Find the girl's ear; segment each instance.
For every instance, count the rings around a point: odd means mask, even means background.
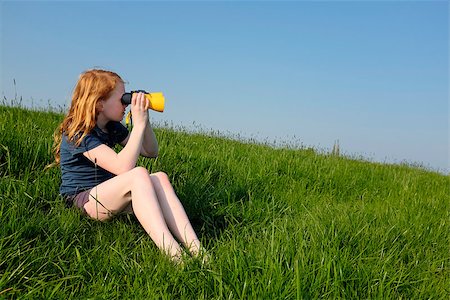
[[[96,111],[99,112],[103,111],[103,100],[99,100],[96,104]]]

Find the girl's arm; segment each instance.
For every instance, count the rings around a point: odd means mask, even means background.
[[[106,145],[104,144],[83,153],[83,155],[102,168],[116,175],[126,172],[134,168],[138,159],[143,139],[143,135],[145,127],[140,127],[134,126],[132,131],[129,136],[126,146],[118,153]]]
[[[134,126],[127,140],[125,147],[118,153],[104,144],[83,153],[84,156],[102,168],[114,174],[120,174],[129,171],[135,167],[139,155],[141,151],[144,138],[144,133],[146,129],[148,121],[147,102],[143,95],[140,94],[132,98],[132,111],[134,119]]]
[[[143,141],[141,151],[141,155],[145,156],[146,157],[157,157],[158,155],[158,143],[155,134],[151,125],[150,122],[147,122],[144,133]]]
[[[140,153],[141,155],[146,157],[153,158],[157,157],[159,152],[158,147],[158,143],[153,129],[149,121],[146,125],[141,149],[140,148]],[[130,136],[129,134],[120,144],[123,146],[126,146],[129,140]]]

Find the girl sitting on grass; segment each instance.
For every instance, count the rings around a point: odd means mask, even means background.
[[[123,118],[126,106],[121,103],[121,97],[125,93],[124,82],[118,74],[102,70],[90,70],[81,74],[74,90],[69,111],[55,134],[55,164],[60,164],[62,175],[62,182],[59,193],[65,198],[68,205],[78,207],[91,218],[104,221],[123,211],[132,212],[157,246],[174,260],[179,261],[183,251],[174,236],[195,256],[200,254],[201,246],[183,207],[165,173],[161,172],[150,174],[144,167],[135,167],[139,155],[155,158],[158,154],[158,144],[149,120],[148,103],[143,93],[134,93],[131,102],[131,110],[133,117],[133,128],[130,133],[120,122]],[[118,154],[111,148],[120,143],[124,147]]]

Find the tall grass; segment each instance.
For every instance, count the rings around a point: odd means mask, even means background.
[[[132,216],[120,216],[106,223],[90,220],[74,209],[66,209],[58,193],[60,174],[58,168],[43,172],[44,166],[51,162],[52,133],[62,119],[62,115],[54,112],[33,111],[17,107],[0,106],[0,298],[59,299],[73,298],[172,299],[250,299],[371,298],[448,299],[450,294],[449,215],[450,177],[413,167],[372,163],[331,155],[319,154],[310,149],[275,149],[265,145],[237,141],[215,136],[162,128],[156,130],[161,155],[156,159],[141,158],[138,163],[154,172],[162,170],[168,174],[195,227],[212,258],[206,266],[192,259],[182,268],[175,266],[164,257]]]

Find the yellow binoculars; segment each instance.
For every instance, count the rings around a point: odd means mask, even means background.
[[[134,91],[129,92],[131,93],[126,93],[122,95],[121,101],[124,105],[128,105],[131,104],[132,94],[141,92],[144,93],[146,98],[149,102],[149,108],[156,111],[161,112],[165,111],[164,110],[165,100],[164,96],[162,92],[159,92],[149,93],[143,90],[138,90]]]

